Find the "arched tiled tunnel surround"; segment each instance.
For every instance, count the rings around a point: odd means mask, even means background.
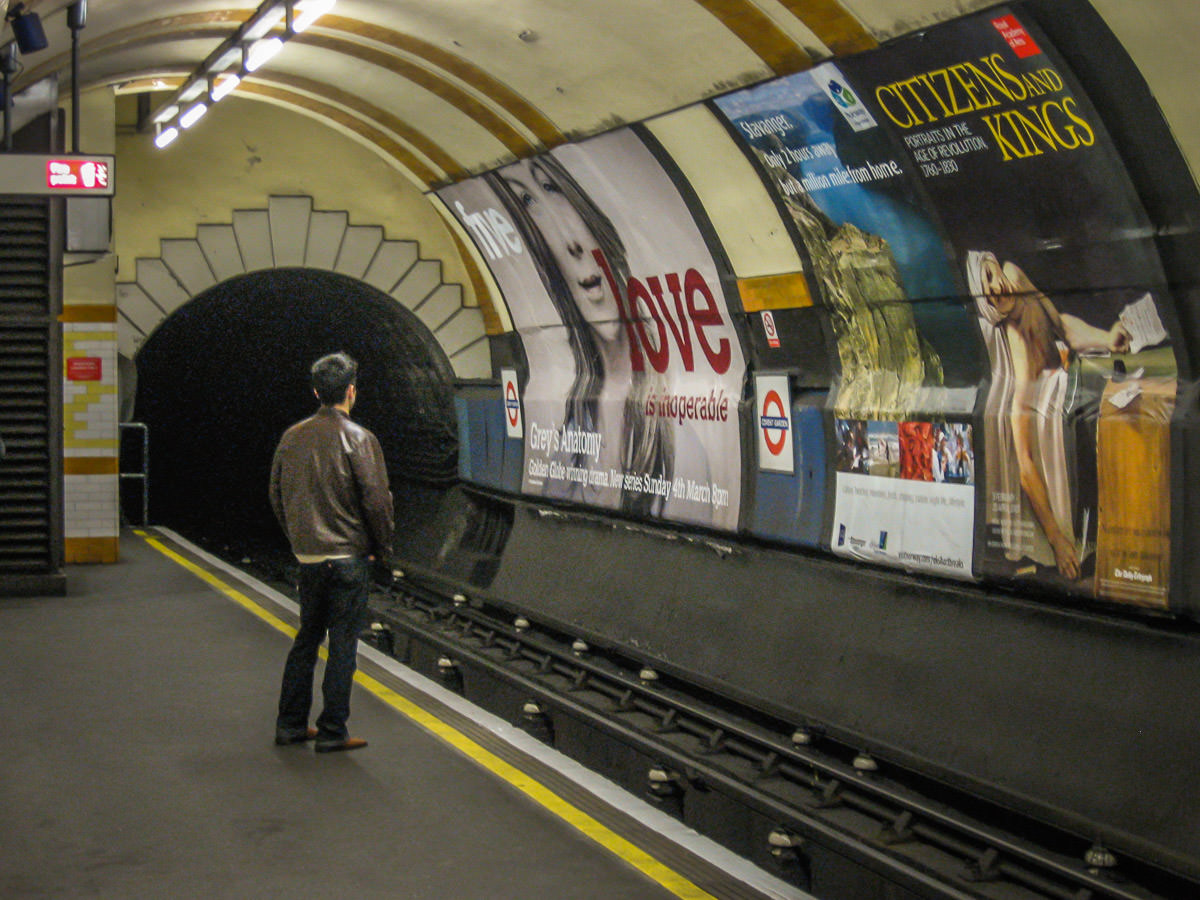
[[[491,376],[490,352],[480,308],[466,305],[461,285],[443,282],[441,261],[421,258],[418,241],[388,238],[380,225],[351,225],[348,212],[316,210],[310,196],[271,196],[265,209],[234,210],[229,224],[199,224],[194,238],[163,238],[160,257],[137,259],[135,281],[117,284],[120,354],[133,357],[148,335],[171,313],[206,289],[237,275],[273,268],[305,267],[328,271],[359,279],[393,298],[425,324],[446,355],[459,379]]]

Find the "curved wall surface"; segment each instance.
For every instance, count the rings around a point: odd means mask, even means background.
[[[1182,543],[1191,499],[1190,307],[1196,279],[1187,262],[1197,210],[1195,186],[1133,67],[1099,17],[1085,4],[998,6],[790,76],[766,82],[459,182],[436,192],[491,271],[512,329],[491,338],[497,388],[460,399],[462,474],[478,484],[658,521],[764,538],[915,573],[1012,585],[1087,601],[1188,613],[1195,609]]]
[[[737,541],[615,521],[599,513],[549,511],[540,504],[463,493],[450,493],[422,525],[401,536],[398,548],[410,577],[434,577],[447,590],[525,617],[540,627],[605,648],[662,673],[666,688],[679,679],[768,714],[782,738],[796,725],[878,759],[886,777],[908,770],[1078,835],[1081,848],[1096,840],[1124,858],[1151,861],[1194,880],[1200,877],[1200,835],[1194,798],[1200,788],[1200,773],[1181,749],[1200,739],[1194,718],[1185,714],[1200,667],[1195,631],[1021,599],[963,583],[935,582],[802,551],[779,551]],[[1006,818],[999,813],[983,815],[994,824]]]

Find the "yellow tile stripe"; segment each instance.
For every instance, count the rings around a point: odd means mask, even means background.
[[[767,64],[776,75],[784,75],[810,68],[813,62],[806,51],[798,45],[761,10],[749,0],[694,0],[698,4],[705,8]]]
[[[717,900],[713,896],[584,812],[578,809],[526,773],[506,762],[430,712],[360,670],[355,676],[355,681],[379,699],[426,730],[466,755],[479,765],[516,787],[546,809],[632,866],[682,900]],[[295,637],[296,629],[211,573],[171,549],[144,531],[135,529],[134,533],[143,538],[147,544],[191,573],[263,621],[290,637]]]
[[[874,37],[838,0],[781,0],[782,4],[808,27],[835,55],[840,56],[864,51],[879,46]]]
[[[64,305],[58,321],[65,323],[115,323],[117,319],[117,307],[113,305]],[[105,336],[111,339],[113,334],[109,332]]]
[[[496,309],[496,301],[492,296],[485,279],[472,256],[460,237],[454,229],[448,229],[460,259],[467,272],[474,296],[483,318],[485,333],[489,335],[499,335],[505,332],[503,321]]]
[[[441,176],[402,144],[356,115],[306,95],[271,85],[271,76],[265,75],[257,82],[245,80],[238,86],[238,92],[256,95],[314,117],[324,119],[346,130],[357,134],[395,160],[397,164],[407,170],[425,189],[441,183]],[[166,88],[173,90],[181,85],[186,75],[182,74],[171,75],[165,72],[156,79]],[[110,78],[88,83],[85,87],[117,83],[120,78]]]
[[[63,458],[63,475],[87,476],[94,475],[116,475],[119,471],[119,459],[115,457],[92,456],[86,457],[79,456]]]
[[[427,188],[441,182],[441,176],[402,144],[386,135],[382,131],[333,105],[321,102],[311,97],[264,83],[244,81],[238,86],[238,92],[272,99],[292,108],[305,111],[311,116],[325,119],[359,135],[394,159]]]
[[[744,311],[749,312],[794,308],[809,307],[814,304],[803,272],[766,276],[762,276],[737,280]]]
[[[394,31],[370,22],[326,13],[319,24],[322,29],[337,30],[386,45],[394,49],[421,59],[451,74],[491,100],[537,137],[545,147],[553,147],[565,142],[566,137],[534,104],[506,85],[469,61],[412,35]]]
[[[119,538],[115,535],[111,537],[89,538],[76,538],[68,537],[64,539],[64,560],[70,564],[110,564],[119,561]]]
[[[357,43],[306,30],[294,40],[298,43],[342,53],[392,72],[426,89],[448,104],[458,109],[488,131],[493,137],[515,155],[523,157],[533,154],[538,148],[488,105],[469,92],[458,87],[454,82],[396,55]]]
[[[303,77],[273,71],[270,81],[296,91],[309,94],[351,110],[362,118],[387,129],[407,142],[442,170],[448,180],[457,181],[467,177],[468,173],[456,159],[426,135],[397,117],[374,105],[366,102],[353,93]]]

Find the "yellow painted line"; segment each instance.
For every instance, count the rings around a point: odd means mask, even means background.
[[[685,900],[716,900],[712,896],[641,849],[569,803],[529,775],[498,757],[438,718],[368,675],[359,671],[354,678],[366,689],[425,729],[468,756],[479,765],[516,787],[545,808],[646,875],[672,893]]]
[[[383,702],[521,791],[556,816],[631,865],[682,900],[717,900],[713,896],[552,791],[531,776],[500,758],[433,714],[370,676],[360,671],[355,674],[355,681]],[[181,566],[268,624],[290,637],[295,637],[295,629],[222,580],[171,549],[144,531],[135,528],[134,532],[153,548]]]
[[[271,626],[291,637],[295,637],[296,629],[260,606],[244,594],[229,586],[214,575],[166,546],[160,541],[141,530],[135,528],[134,533],[140,536],[153,548],[202,580]]]

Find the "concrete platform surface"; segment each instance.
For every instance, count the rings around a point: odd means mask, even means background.
[[[356,685],[350,722],[352,734],[370,739],[370,748],[348,754],[316,755],[309,746],[274,747],[273,717],[288,639],[133,534],[124,535],[119,565],[70,568],[67,597],[0,599],[0,898],[320,897],[657,900],[688,893],[669,890]]]

